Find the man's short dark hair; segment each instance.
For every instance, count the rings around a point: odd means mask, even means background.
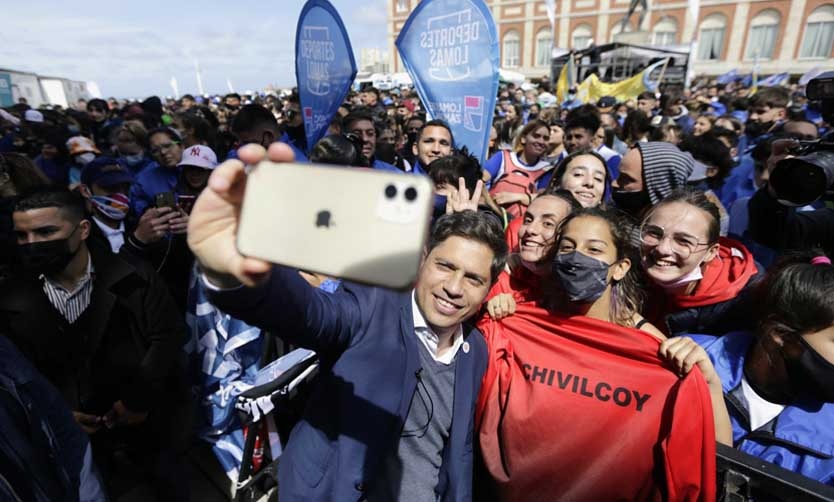
[[[362,92],[369,93],[374,93],[378,100],[381,97],[380,92],[377,88],[373,87],[369,87],[362,89],[361,93]]]
[[[751,108],[761,106],[766,106],[772,108],[786,108],[790,100],[790,95],[787,89],[780,87],[763,87],[757,91],[755,95],[750,99],[749,105]]]
[[[349,130],[353,123],[358,121],[365,120],[370,121],[376,127],[376,123],[374,119],[373,113],[366,107],[361,107],[355,109],[348,114],[343,120],[343,126],[345,130]]]
[[[58,208],[62,216],[73,223],[77,223],[86,218],[85,202],[83,196],[79,193],[60,186],[48,185],[50,186],[38,186],[23,194],[16,203],[14,207],[14,212],[21,212],[45,208]]]
[[[650,91],[644,91],[638,95],[638,100],[646,100],[650,99],[652,100],[656,100],[656,97],[654,93]]]
[[[107,102],[102,99],[98,98],[94,98],[87,102],[86,107],[87,111],[94,109],[102,111],[108,111],[109,109]]]
[[[566,121],[565,131],[573,129],[581,128],[589,131],[590,135],[594,135],[601,125],[601,121],[599,112],[595,106],[590,104],[585,104],[570,111],[567,116]]]
[[[491,266],[491,282],[494,283],[505,266],[508,250],[502,227],[496,218],[479,211],[464,211],[444,215],[437,219],[434,224],[426,248],[428,253],[449,238],[455,236],[479,242],[487,246],[493,253],[493,258]]]
[[[192,101],[196,101],[193,95],[189,94],[186,94],[181,97],[181,101],[187,99]]]
[[[224,102],[229,98],[235,98],[239,100],[241,100],[241,98],[240,94],[236,93],[229,93],[225,95],[223,100]]]
[[[436,186],[447,184],[457,188],[459,183],[459,178],[464,178],[466,187],[470,192],[474,191],[477,182],[481,176],[481,166],[477,159],[464,147],[461,151],[457,151],[447,156],[436,159],[426,166],[427,172]]]
[[[236,134],[243,132],[250,132],[259,129],[267,129],[277,134],[279,130],[277,121],[270,111],[260,105],[252,104],[242,106],[231,122],[231,131]]]
[[[451,143],[454,144],[454,137],[453,133],[448,124],[444,121],[439,119],[435,119],[425,123],[420,129],[417,136],[418,140],[422,137],[423,131],[428,127],[441,127],[445,129],[449,132]]]

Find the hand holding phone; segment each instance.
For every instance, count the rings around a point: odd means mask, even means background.
[[[175,196],[173,192],[167,191],[169,192],[162,192],[155,195],[155,206],[158,208],[165,207],[174,208],[176,205],[176,201]]]
[[[428,232],[434,196],[432,184],[428,177],[341,167],[285,163],[280,165],[267,161],[263,161],[250,169],[237,232],[237,245],[242,254],[295,268],[372,285],[404,290],[413,286]],[[469,193],[464,189],[466,200],[461,206],[469,203]]]

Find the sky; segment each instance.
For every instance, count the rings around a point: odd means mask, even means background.
[[[194,61],[199,60],[204,90],[209,93],[227,93],[227,77],[236,91],[261,90],[270,83],[282,88],[295,85],[293,52],[296,25],[304,0],[276,0],[272,2],[243,0],[166,0],[123,1],[79,0],[67,1],[25,0],[3,3],[3,27],[0,31],[0,68],[16,70],[97,83],[104,97],[144,98],[151,95],[172,96],[171,78],[176,77],[180,94],[198,93]],[[361,48],[387,49],[386,0],[331,0],[343,19],[354,50],[357,66]]]

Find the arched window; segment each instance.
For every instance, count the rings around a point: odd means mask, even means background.
[[[503,67],[510,68],[518,67],[520,63],[520,57],[519,44],[520,38],[518,32],[514,30],[510,30],[504,35],[503,44]]]
[[[700,26],[700,34],[698,42],[698,60],[719,60],[722,54],[727,20],[725,16],[721,14],[715,13],[705,17]]]
[[[654,26],[652,39],[653,41],[653,45],[663,46],[674,45],[677,40],[678,23],[673,17],[664,17]]]
[[[832,43],[834,43],[834,5],[823,5],[814,10],[809,16],[806,22],[805,31],[799,55],[800,58],[828,58],[832,51]]]
[[[572,48],[575,50],[582,50],[588,47],[592,39],[592,30],[590,26],[586,24],[581,24],[574,29],[572,35]]]
[[[406,12],[408,9],[408,0],[397,0],[396,3],[396,12]]]
[[[551,31],[546,28],[539,31],[536,36],[535,57],[536,66],[549,66],[551,61],[552,39],[553,41]]]
[[[745,56],[746,59],[772,59],[775,47],[779,24],[781,17],[777,10],[768,9],[759,13],[751,20],[750,25]]]

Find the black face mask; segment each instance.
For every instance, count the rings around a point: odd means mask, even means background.
[[[747,135],[754,138],[762,135],[768,132],[773,126],[775,122],[760,122],[748,121],[745,125],[745,131]]]
[[[570,302],[591,303],[602,296],[608,284],[607,275],[611,265],[576,251],[570,253],[558,254],[553,261],[552,270]]]
[[[644,189],[639,191],[624,191],[620,189],[612,189],[612,196],[617,208],[633,216],[638,216],[643,209],[651,204],[651,200],[649,196],[648,191]]]
[[[18,248],[24,269],[33,274],[38,275],[42,274],[47,276],[54,275],[64,270],[77,253],[80,246],[74,251],[70,250],[69,243],[69,239],[79,227],[77,226],[67,238],[22,244],[18,244]]]
[[[396,156],[395,145],[388,143],[377,143],[375,151],[375,158],[382,161],[393,165],[396,161]]]
[[[786,366],[791,382],[791,386],[796,392],[805,394],[816,400],[828,403],[834,403],[834,364],[828,361],[817,352],[800,336],[799,341],[802,345],[804,350],[800,358],[785,358]]]

